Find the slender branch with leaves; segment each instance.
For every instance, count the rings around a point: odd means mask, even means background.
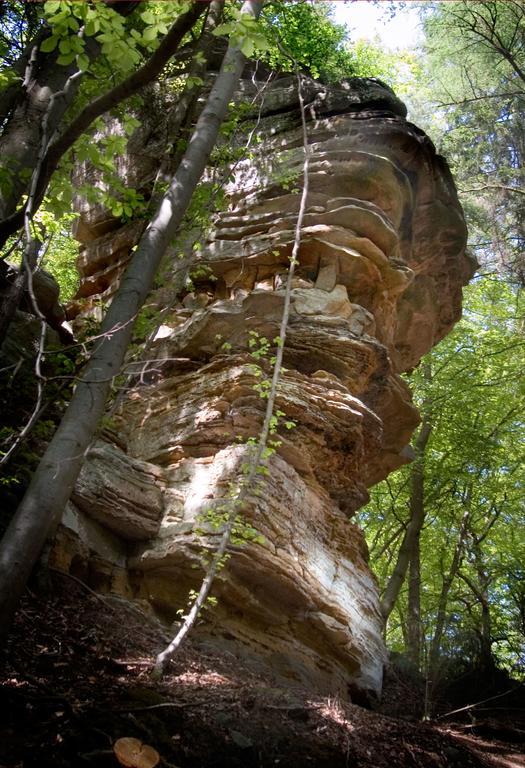
[[[297,84],[303,135],[303,183],[299,208],[294,235],[294,240],[285,288],[283,311],[280,324],[279,336],[274,340],[277,346],[271,381],[263,393],[267,403],[262,427],[246,468],[245,475],[230,498],[224,502],[226,518],[218,547],[214,552],[202,583],[191,608],[174,638],[166,648],[157,656],[154,669],[154,676],[158,678],[163,674],[167,663],[176,653],[195,624],[202,609],[205,605],[217,575],[223,564],[236,522],[249,495],[253,493],[260,476],[264,458],[268,453],[268,443],[275,420],[275,403],[283,366],[283,358],[290,312],[292,284],[301,241],[301,234],[308,193],[308,172],[310,156],[304,102],[302,90],[302,75],[297,71]]]

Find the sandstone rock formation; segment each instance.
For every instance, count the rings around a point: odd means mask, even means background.
[[[279,389],[277,407],[296,428],[279,428],[281,446],[268,463],[269,475],[259,495],[253,494],[242,515],[265,539],[231,547],[232,556],[216,584],[217,605],[197,631],[201,643],[224,647],[254,664],[325,691],[371,697],[380,692],[384,654],[376,584],[368,568],[363,535],[351,521],[352,514],[367,501],[367,489],[410,458],[408,443],[419,418],[400,373],[413,367],[459,318],[461,291],[473,268],[465,254],[465,224],[447,166],[424,134],[405,120],[405,108],[388,88],[373,80],[350,80],[330,89],[308,80],[306,94],[310,153],[309,194],[295,281],[285,359],[286,370]],[[227,206],[217,215],[210,235],[195,234],[193,280],[178,297],[169,280],[152,297],[153,306],[167,310],[132,389],[125,395],[114,422],[88,456],[54,549],[55,562],[78,573],[90,572],[93,584],[148,601],[159,614],[172,621],[202,577],[205,553],[219,537],[205,519],[238,481],[249,449],[246,439],[258,433],[265,404],[254,388],[257,382],[248,343],[252,331],[272,341],[277,336],[300,196],[304,155],[295,78],[281,78],[262,89],[252,116],[258,141],[234,167],[225,187]],[[139,221],[121,225],[103,211],[84,207],[79,226],[82,312],[92,311],[95,299],[111,297],[141,226]],[[159,144],[152,129],[153,142],[142,141],[141,159],[131,151],[122,169],[134,179],[151,179]],[[262,84],[245,80],[239,99],[250,100]]]

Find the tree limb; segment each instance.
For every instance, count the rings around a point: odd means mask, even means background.
[[[513,187],[504,185],[502,184],[488,183],[479,187],[468,189],[460,190],[462,194],[482,192],[489,189],[493,189],[497,190],[506,191],[520,195],[525,196],[525,189],[518,187]]]
[[[36,187],[33,212],[37,210],[42,201],[49,182],[61,159],[83,133],[87,130],[94,120],[127,98],[136,93],[155,78],[174,54],[184,36],[193,26],[206,7],[205,3],[196,1],[186,13],[179,17],[150,58],[144,65],[127,77],[124,81],[90,103],[80,113],[61,133],[52,140],[42,161],[40,174]],[[0,222],[0,247],[4,244],[8,237],[23,226],[25,206]]]
[[[59,522],[65,506],[71,494],[104,409],[112,378],[118,374],[131,338],[135,319],[151,288],[159,265],[185,214],[194,190],[204,171],[246,59],[238,47],[230,45],[221,69],[202,112],[183,158],[157,210],[141,239],[101,327],[102,338],[94,348],[82,379],[77,385],[65,414],[36,471],[29,487],[3,538],[0,550],[0,613],[3,619],[0,631],[5,637],[28,578],[46,540]],[[255,15],[262,5],[262,0],[246,0],[245,7]]]

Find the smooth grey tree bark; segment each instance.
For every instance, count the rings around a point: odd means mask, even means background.
[[[184,215],[196,186],[203,173],[245,62],[240,39],[235,45],[230,42],[221,69],[198,121],[185,154],[160,205],[141,239],[103,323],[100,337],[62,420],[37,469],[30,485],[0,545],[0,633],[6,635],[28,578],[45,542],[60,520],[103,412],[112,380],[119,372],[130,340],[135,319],[151,287],[160,262]],[[242,13],[258,18],[264,0],[246,0],[241,9]]]
[[[24,97],[12,108],[0,137],[0,154],[5,172],[9,173],[9,183],[4,184],[0,193],[0,222],[14,213],[23,195],[27,193],[36,158],[39,152],[44,118],[51,108],[52,114],[48,114],[48,123],[51,130],[55,130],[73,101],[77,91],[81,74],[75,62],[68,66],[57,65],[54,54],[43,54],[39,49],[40,37],[33,45],[27,60],[23,86]],[[95,40],[90,39],[86,40],[86,52],[92,61],[99,54],[100,46]],[[66,91],[65,86],[75,76],[79,77]],[[59,92],[61,97],[55,98]]]
[[[176,51],[185,35],[194,25],[206,7],[205,3],[195,1],[187,12],[179,16],[149,59],[139,68],[117,85],[87,104],[75,118],[64,128],[57,120],[61,115],[56,115],[54,110],[52,122],[52,133],[60,126],[45,150],[36,186],[33,204],[33,215],[41,203],[50,180],[60,161],[75,142],[92,124],[96,119],[153,81]],[[6,213],[0,206],[0,247],[4,245],[8,237],[23,226],[25,206],[11,212],[12,204]],[[8,125],[8,130],[12,134],[16,146],[23,147],[23,138],[19,134],[19,125]],[[61,100],[62,114],[72,101],[74,93],[68,95],[68,101]],[[33,125],[31,131],[35,135],[32,144],[37,140],[38,123]],[[55,64],[59,76],[65,68]],[[0,149],[4,140],[3,135],[0,139]],[[32,92],[28,90],[28,102]],[[98,43],[89,41],[98,47]],[[45,82],[45,77],[41,78]]]
[[[17,183],[7,187],[5,193],[0,192],[0,212],[5,205],[9,210],[17,205],[26,182],[26,172],[33,173],[26,202],[5,219],[0,218],[0,248],[5,244],[6,240],[26,223],[27,216],[31,220],[43,200],[49,182],[61,159],[97,117],[138,91],[155,78],[178,48],[184,36],[193,26],[206,7],[204,3],[194,2],[187,12],[178,17],[155,51],[145,63],[111,90],[93,100],[65,128],[61,126],[62,117],[74,99],[78,86],[77,79],[83,75],[72,65],[73,73],[63,84],[62,91],[54,92],[47,86],[38,87],[33,83],[28,83],[26,96],[6,124],[0,138],[0,151],[14,163],[13,157],[24,166],[12,174]],[[4,340],[11,322],[23,296],[28,280],[28,269],[34,270],[37,262],[36,251],[32,263],[24,257],[18,277],[12,284],[0,309],[0,347]],[[33,62],[26,65],[29,80],[34,67],[39,72],[42,57],[47,57],[39,51],[40,38],[32,44]],[[65,68],[51,61],[39,77],[44,85],[49,72],[54,79],[63,77]],[[36,108],[34,101],[44,110],[40,120],[20,120],[20,115],[32,114]],[[86,50],[91,52],[93,59],[100,49],[98,41],[89,39]],[[119,0],[115,7],[120,6],[123,16],[133,10],[133,4]],[[18,156],[6,154],[10,148],[19,150]],[[35,249],[32,244],[26,244],[26,249],[33,253]]]
[[[4,184],[0,192],[0,222],[14,214],[20,201],[29,188],[31,177],[39,153],[45,116],[48,136],[52,136],[60,125],[65,114],[73,102],[83,75],[74,61],[66,67],[56,63],[58,52],[44,53],[39,49],[42,42],[51,32],[38,33],[14,69],[24,80],[15,90],[11,90],[0,104],[2,108],[1,120],[3,124],[0,140],[0,155],[4,168],[9,174],[9,184]],[[100,54],[101,46],[95,38],[86,38],[85,53],[92,62]],[[127,0],[120,0],[110,5],[121,15],[129,15],[137,5]],[[23,227],[23,212],[17,228]]]

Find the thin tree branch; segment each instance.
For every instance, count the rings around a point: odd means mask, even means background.
[[[263,423],[259,437],[257,447],[251,460],[249,472],[242,481],[236,497],[229,502],[230,507],[219,545],[213,557],[198,594],[191,609],[178,632],[166,649],[157,655],[154,671],[154,677],[161,677],[168,661],[176,652],[195,624],[201,610],[205,604],[230,542],[232,532],[240,510],[253,488],[267,444],[282,367],[284,350],[290,311],[292,285],[301,239],[301,233],[308,193],[308,176],[310,153],[306,123],[305,108],[302,92],[301,75],[297,72],[299,103],[302,123],[304,159],[303,168],[303,187],[295,231],[294,241],[286,284],[284,305],[279,334],[280,341],[278,345],[271,384]]]
[[[44,196],[49,182],[61,159],[83,133],[87,130],[94,120],[125,99],[136,93],[156,77],[177,49],[184,36],[204,11],[206,4],[197,0],[187,12],[179,17],[148,61],[119,84],[87,105],[75,119],[51,142],[43,159],[36,187],[33,213],[37,210]],[[24,207],[0,223],[0,244],[5,243],[6,239],[23,225]]]
[[[511,192],[520,195],[525,196],[525,189],[518,187],[513,187],[500,184],[488,183],[479,187],[468,189],[463,189],[459,190],[461,194],[476,193],[484,191],[488,189],[493,189]]]

